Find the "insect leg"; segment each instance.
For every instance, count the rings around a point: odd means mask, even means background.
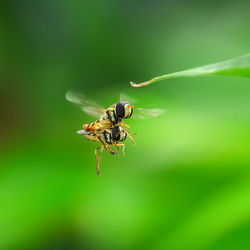
[[[104,148],[103,144],[102,146],[97,147],[95,150],[95,155],[97,163],[96,168],[96,172],[99,177],[100,175],[99,170],[99,166],[101,158],[102,152]],[[98,150],[100,150],[99,157],[98,154]]]
[[[103,141],[101,137],[102,136],[97,135],[97,136],[99,140],[103,145],[105,149],[105,150],[109,152],[107,148],[107,146],[106,142]]]
[[[133,136],[137,134],[134,134],[130,135],[129,131],[128,130],[123,128],[123,131],[126,132],[131,141],[134,145],[136,145],[132,137]],[[119,133],[119,132],[118,131],[118,133]],[[117,135],[118,135],[118,134],[117,133]]]
[[[122,121],[120,122],[120,126],[124,127],[122,126],[129,128],[130,128],[130,126],[126,124]]]
[[[107,152],[108,152],[113,155],[119,154],[111,148],[111,145],[107,145]]]
[[[131,136],[127,130],[127,134],[133,144],[136,145],[132,137],[132,134]],[[133,133],[133,135],[134,135],[134,134]]]
[[[103,145],[106,151],[113,155],[118,154],[118,153],[113,150],[112,149],[110,145],[109,145],[105,142],[103,140],[98,134],[97,136],[99,140]]]
[[[122,147],[122,153],[124,157],[125,154],[125,144],[119,143],[114,145],[117,147]]]

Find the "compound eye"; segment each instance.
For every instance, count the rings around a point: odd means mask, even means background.
[[[125,103],[121,102],[120,102],[116,104],[115,111],[116,116],[121,119],[124,118],[125,114]]]
[[[120,141],[120,127],[118,126],[114,126],[116,127],[112,128],[112,133],[111,131],[112,137],[112,139],[115,141]]]

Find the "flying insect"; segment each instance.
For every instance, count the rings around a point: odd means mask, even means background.
[[[85,138],[91,141],[100,142],[103,144],[95,149],[95,155],[97,164],[96,165],[96,172],[98,176],[100,175],[99,168],[102,153],[103,149],[104,149],[111,154],[114,155],[119,154],[115,151],[114,151],[113,147],[116,147],[118,150],[120,146],[121,148],[122,146],[122,152],[124,156],[125,146],[126,145],[120,142],[122,142],[127,139],[128,132],[123,129],[122,127],[118,126],[114,126],[113,128],[100,131],[97,132],[81,130],[77,131],[78,134],[82,134],[86,137]],[[98,151],[100,151],[99,153],[98,155]],[[133,138],[132,141],[133,143]]]
[[[95,102],[81,94],[76,92],[67,92],[66,94],[66,98],[67,100],[76,104],[86,113],[93,116],[100,117],[95,121],[89,124],[84,124],[82,128],[86,131],[94,131],[99,129],[103,129],[112,127],[118,124],[122,126],[127,126],[121,121],[124,119],[130,118],[132,115],[134,106],[130,104],[126,101],[121,101],[117,103],[112,105],[108,108],[106,109],[101,106]]]
[[[148,109],[136,108],[127,101],[124,100],[129,98],[122,94],[120,101],[106,109],[101,106],[92,100],[88,98],[79,92],[68,91],[65,96],[67,100],[79,106],[82,111],[90,115],[98,118],[98,119],[90,123],[82,125],[82,130],[77,131],[78,134],[83,134],[88,140],[102,143],[103,144],[95,149],[95,154],[97,163],[96,170],[98,177],[99,175],[99,166],[103,149],[112,154],[118,154],[112,147],[120,148],[118,147],[123,147],[122,151],[124,155],[125,145],[120,142],[124,141],[128,137],[130,138],[133,144],[135,144],[131,134],[130,134],[128,129],[130,126],[124,123],[122,119],[127,119],[131,117],[135,109],[135,113],[134,115],[141,119],[149,117],[155,117],[159,115],[165,111],[161,109]],[[98,156],[98,149],[100,152]]]

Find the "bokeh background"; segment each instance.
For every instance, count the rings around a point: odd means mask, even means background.
[[[129,85],[130,81],[141,82],[159,75],[219,61],[249,53],[250,1],[149,1],[115,0],[95,1],[57,1],[8,0],[0,2],[0,68],[1,72],[0,89],[0,249],[49,249],[53,250],[70,249],[221,249],[250,249],[250,79],[227,77],[214,77],[175,79],[157,83],[137,90]],[[101,177],[96,177],[94,151],[97,145],[74,133],[85,123],[92,122],[93,118],[85,114],[78,108],[65,100],[65,91],[74,89],[82,92],[106,107],[116,102],[121,91],[137,100],[136,107],[167,109],[167,113],[157,118],[142,121],[132,118],[126,122],[131,126],[131,132],[136,132],[136,147],[126,140],[126,157],[110,155],[104,152],[101,164]]]

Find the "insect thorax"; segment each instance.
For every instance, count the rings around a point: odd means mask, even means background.
[[[112,140],[111,131],[109,130],[105,130],[103,134],[104,139],[107,144],[112,144]]]
[[[101,119],[104,120],[109,120],[113,125],[117,124],[119,120],[115,114],[114,107],[115,109],[115,105],[112,105],[111,107],[107,109],[105,113],[102,115]]]

